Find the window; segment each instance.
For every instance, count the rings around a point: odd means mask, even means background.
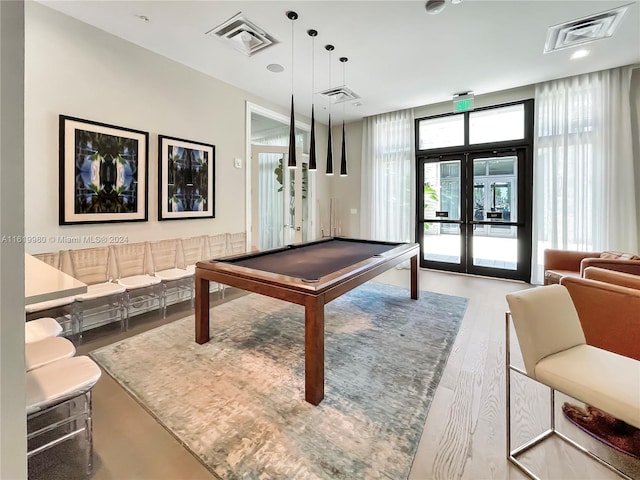
[[[462,113],[455,113],[417,119],[416,133],[418,137],[418,151],[442,150],[451,151],[461,151],[464,147],[490,148],[497,144],[518,145],[528,141],[532,134],[527,128],[527,118],[531,118],[532,101],[521,102],[485,108]],[[570,105],[573,109],[585,110],[587,105]]]
[[[440,117],[430,119],[420,120],[419,125],[419,150],[458,146],[464,145],[464,114]]]
[[[511,140],[524,139],[524,104],[517,104],[504,107],[490,109],[471,112],[469,115],[469,144],[489,143]]]

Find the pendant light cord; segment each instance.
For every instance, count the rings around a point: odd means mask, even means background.
[[[329,98],[329,116],[328,125],[327,158],[326,175],[333,175],[333,163],[332,146],[331,123],[331,98]],[[329,44],[330,45],[325,45],[325,49],[329,52],[329,88],[331,88],[331,60],[332,58],[331,53],[334,49],[334,46]]]
[[[297,167],[296,158],[296,146],[294,100],[294,21],[298,18],[298,14],[293,11],[289,11],[286,15],[291,21],[291,107],[289,133],[289,156],[287,164],[287,168],[294,169]]]
[[[294,67],[293,69],[294,63],[294,23],[292,20],[291,25],[291,91],[293,96],[294,90]]]
[[[309,142],[309,154],[308,171],[317,171],[316,145],[315,132],[315,107],[314,103],[315,83],[315,38],[319,33],[313,29],[308,29],[307,34],[312,38],[312,53],[311,57],[312,61],[311,90],[311,128]]]

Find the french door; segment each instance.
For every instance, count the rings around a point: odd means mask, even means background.
[[[288,146],[252,145],[252,156],[251,181],[252,221],[251,236],[252,244],[263,250],[306,241],[313,239],[315,218],[312,180],[309,175],[308,164],[308,156],[298,149],[296,156],[298,166],[294,169],[288,168]]]
[[[526,146],[501,150],[464,152],[430,157],[424,156],[418,157],[418,185],[422,185],[422,192],[418,194],[417,238],[421,246],[421,267],[432,268],[504,278],[528,280],[530,276],[531,243],[530,230],[531,208],[531,186],[524,180],[529,177],[527,166],[531,164]]]

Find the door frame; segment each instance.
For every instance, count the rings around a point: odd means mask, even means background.
[[[528,281],[531,273],[531,258],[532,182],[526,180],[531,178],[531,149],[526,146],[508,149],[468,152],[436,156],[419,156],[416,171],[417,186],[416,225],[416,238],[421,248],[420,267],[494,277]],[[502,156],[517,156],[517,222],[478,220],[474,218],[474,210],[473,191],[474,187],[473,162],[474,158],[493,158]],[[460,184],[459,199],[460,219],[438,218],[424,218],[424,164],[460,160]],[[518,249],[516,270],[511,270],[473,265],[473,230],[475,225],[485,225],[488,229],[493,225],[515,226]],[[424,223],[435,223],[453,225],[458,225],[460,229],[460,263],[441,262],[424,259]]]
[[[252,232],[252,210],[251,206],[252,198],[252,176],[251,167],[252,137],[252,123],[251,118],[253,113],[276,120],[286,125],[290,125],[290,117],[249,101],[245,101],[245,153],[244,157],[245,179],[245,228],[247,240],[247,250],[254,250],[251,244]],[[297,120],[295,120],[295,128],[310,132],[310,124]],[[242,159],[236,157],[234,160],[236,168],[242,168]],[[315,190],[315,176],[309,176],[309,182],[314,182],[314,185],[309,184],[309,188]]]
[[[533,164],[534,100],[530,99],[485,107],[462,113],[452,113],[416,118],[414,123],[416,160],[416,242],[420,244],[420,267],[425,268],[495,277],[520,280],[528,282],[531,276],[532,228]],[[461,203],[466,199],[473,198],[473,183],[466,180],[473,177],[473,162],[467,161],[468,155],[487,154],[496,156],[517,150],[522,150],[522,157],[518,162],[518,195],[520,199],[518,206],[517,239],[518,245],[517,270],[497,269],[472,265],[473,252],[467,239],[471,233],[466,230],[473,229],[474,221],[466,222],[467,217],[473,219],[473,202]],[[460,177],[461,187],[467,185],[467,192],[460,192],[461,212],[459,221],[436,220],[427,223],[440,223],[459,224],[462,240],[459,264],[424,260],[424,172],[423,163],[428,160],[432,162],[448,160],[462,160]],[[477,111],[494,109],[519,104],[524,104],[524,139],[469,145],[469,114]],[[463,115],[464,123],[464,141],[462,145],[424,150],[419,150],[419,125],[422,120],[448,116]]]

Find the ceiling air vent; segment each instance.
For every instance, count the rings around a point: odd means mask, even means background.
[[[332,103],[339,103],[351,100],[361,98],[348,87],[344,86],[334,87],[317,93],[329,98]]]
[[[275,44],[278,43],[276,39],[261,28],[247,19],[240,12],[220,25],[207,32],[206,34],[223,39],[236,49],[249,57],[258,51]]]
[[[612,36],[628,7],[629,6],[623,6],[593,15],[550,27],[547,34],[544,51],[546,53],[587,43]]]

